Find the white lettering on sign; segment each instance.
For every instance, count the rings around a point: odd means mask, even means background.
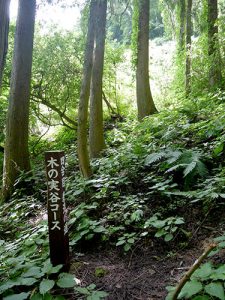
[[[50,179],[55,178],[57,178],[59,174],[58,175],[58,171],[54,169],[50,169],[48,172],[48,175]]]
[[[52,192],[51,194],[50,192],[49,198],[50,202],[55,203],[57,203],[60,199],[60,198],[56,193]]]
[[[48,165],[47,163],[47,167],[50,167],[52,169],[55,167],[59,167],[59,164],[57,164],[57,160],[52,157],[51,156],[50,160],[47,161]]]
[[[60,190],[59,185],[59,181],[55,180],[59,175],[59,173],[57,169],[54,168],[59,167],[57,160],[52,157],[47,161],[47,167],[50,168],[47,173],[50,180],[48,182],[49,194],[50,208],[53,216],[53,220],[51,230],[61,230],[60,226],[60,222],[57,219],[57,215],[59,208],[58,200],[59,201],[61,200],[59,192]],[[62,176],[64,176],[65,172],[65,167],[63,170]],[[65,161],[61,159],[61,163]],[[64,207],[64,203],[63,201],[63,205]]]
[[[51,191],[55,190],[53,191],[59,191],[60,190],[58,186],[59,185],[59,181],[56,181],[52,179],[52,180],[48,182],[49,190]]]
[[[61,230],[60,226],[59,228],[59,223],[61,222],[58,221],[54,221],[52,222],[53,226],[51,229],[51,230],[55,230],[56,229]]]

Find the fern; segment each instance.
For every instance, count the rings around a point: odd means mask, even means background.
[[[200,152],[191,150],[186,150],[182,155],[180,159],[180,163],[186,163],[186,166],[184,170],[183,171],[184,177],[186,177],[189,175],[193,177],[194,175],[198,175],[201,177],[205,177],[208,173],[208,171],[205,164],[201,161],[201,158],[202,156]]]
[[[194,171],[196,169],[197,163],[196,161],[192,161],[191,163],[187,164],[184,170],[183,171],[184,177],[188,176],[188,175]]]
[[[152,153],[146,157],[145,161],[145,165],[150,165],[162,161],[162,163],[167,163],[167,168],[166,173],[170,173],[175,172],[178,170],[182,170],[185,181],[188,186],[192,181],[194,177],[199,176],[203,178],[208,174],[207,166],[203,163],[202,158],[203,154],[198,151],[192,150],[179,150],[167,149],[159,152]],[[162,166],[160,162],[160,166],[165,170],[165,164]]]
[[[145,165],[147,166],[156,162],[160,161],[162,158],[167,156],[167,152],[165,151],[161,151],[159,152],[153,153],[147,156],[145,160]]]

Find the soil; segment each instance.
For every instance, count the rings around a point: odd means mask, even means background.
[[[161,244],[152,246],[139,245],[133,252],[126,254],[118,252],[118,249],[110,250],[100,250],[92,251],[81,256],[74,254],[74,259],[72,260],[71,271],[80,282],[81,286],[85,286],[95,283],[98,289],[106,291],[108,294],[107,300],[164,300],[167,294],[166,286],[171,285],[175,285],[183,275],[192,265],[195,261],[202,253],[209,242],[209,236],[215,236],[211,228],[208,230],[204,230],[204,233],[198,234],[187,248],[176,252],[170,252]],[[225,254],[220,252],[220,256],[215,256],[216,262],[220,261],[224,261]],[[217,229],[216,236],[219,235]],[[71,299],[77,299],[72,297]]]

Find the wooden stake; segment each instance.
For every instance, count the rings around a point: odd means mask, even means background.
[[[65,156],[63,151],[51,151],[45,153],[46,171],[47,176],[48,196],[48,216],[49,238],[50,255],[50,259],[54,267],[55,266],[61,264],[63,265],[63,271],[69,271],[69,244],[67,222],[67,217],[65,199]]]

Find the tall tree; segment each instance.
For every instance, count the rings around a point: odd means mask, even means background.
[[[23,0],[19,2],[18,14],[16,26],[15,41],[13,62],[9,101],[9,106],[7,115],[6,132],[5,153],[4,160],[3,183],[3,199],[5,200],[11,196],[16,178],[21,171],[30,171],[30,165],[28,145],[29,109],[30,87],[31,77],[32,59],[33,41],[35,20],[36,0]]]
[[[208,53],[210,62],[209,67],[209,83],[211,87],[216,86],[218,86],[221,82],[222,77],[221,70],[221,63],[219,46],[218,33],[218,27],[217,23],[218,15],[218,1],[216,0],[208,0]]]
[[[91,86],[90,109],[90,131],[89,136],[90,154],[92,158],[99,157],[101,152],[105,146],[104,137],[103,130],[104,132],[103,119],[102,91],[102,80],[103,76],[104,56],[105,45],[106,25],[107,0],[98,0],[97,12],[95,30],[95,43],[93,63],[92,77]]]
[[[178,4],[179,14],[179,51],[183,51],[185,47],[185,23],[186,5],[185,0],[179,0]]]
[[[3,73],[5,64],[6,56],[8,48],[8,42],[9,22],[9,12],[10,0],[1,0],[0,3],[0,92],[1,90]]]
[[[191,52],[192,42],[191,38],[192,34],[192,0],[187,0],[186,19],[186,60],[185,79],[185,86],[186,96],[188,96],[190,94],[191,90]]]
[[[96,0],[92,0],[90,4],[89,17],[87,37],[85,55],[83,69],[83,76],[81,88],[79,105],[78,112],[78,130],[77,134],[78,146],[78,155],[80,168],[82,173],[85,178],[90,177],[92,172],[91,171],[89,155],[88,146],[87,136],[88,114],[88,108],[90,92],[91,80],[92,71],[93,63],[94,37],[95,33],[95,17],[97,1]]]
[[[152,96],[150,88],[149,75],[149,0],[139,0],[138,3],[138,8],[139,13],[138,22],[138,30],[137,53],[137,57],[136,80],[136,90],[138,113],[138,119],[141,120],[145,117],[152,114],[157,112]]]

